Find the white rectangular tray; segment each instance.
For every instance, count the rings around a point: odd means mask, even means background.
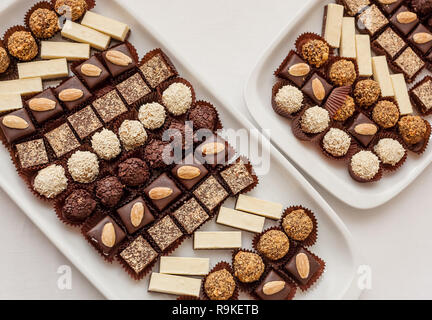
[[[318,283],[305,294],[298,294],[296,298],[313,299],[355,299],[361,294],[355,280],[359,259],[349,232],[333,210],[289,162],[261,135],[255,131],[247,142],[240,145],[240,151],[250,156],[254,161],[256,152],[248,152],[249,146],[258,146],[263,160],[262,166],[270,168],[269,174],[260,175],[260,185],[250,194],[266,199],[280,202],[287,206],[295,204],[301,204],[313,210],[317,215],[319,227],[319,234],[317,243],[311,250],[323,258],[327,264],[326,271]],[[147,292],[148,278],[138,282],[131,279],[117,263],[107,264],[85,240],[77,230],[64,225],[56,217],[52,208],[34,197],[16,173],[5,147],[0,147],[0,161],[2,168],[0,175],[0,185],[25,213],[84,275],[89,279],[102,294],[111,299],[171,299],[175,296],[151,293]],[[224,124],[227,128],[238,129],[254,129],[253,125],[228,104],[214,95],[206,83],[201,82],[190,66],[183,63],[181,58],[165,41],[146,25],[131,11],[119,4],[120,0],[99,0],[95,11],[129,23],[132,30],[130,40],[137,48],[141,56],[146,52],[156,47],[161,47],[172,59],[181,74],[193,84],[199,98],[207,99],[217,106]],[[220,260],[230,261],[230,251],[193,250],[192,239],[183,242],[181,247],[174,252],[174,256],[210,257],[212,267]],[[22,16],[23,10],[31,5],[34,1],[27,0],[17,2],[0,13],[3,26],[14,25]],[[202,230],[231,230],[212,221],[203,226]],[[243,231],[243,247],[250,247],[252,234]],[[226,206],[234,205],[231,200]],[[158,263],[153,270],[159,268]]]
[[[251,74],[245,87],[244,96],[249,111],[253,118],[260,128],[269,129],[270,139],[278,149],[290,159],[303,172],[340,200],[353,207],[361,209],[370,209],[386,203],[398,194],[412,182],[432,161],[432,150],[430,146],[421,157],[411,153],[403,167],[394,174],[386,174],[380,182],[361,184],[352,180],[348,173],[346,165],[327,159],[318,149],[307,142],[300,141],[292,135],[290,121],[274,113],[271,106],[271,90],[275,81],[274,72],[291,49],[294,49],[294,42],[301,33],[310,32],[321,33],[324,5],[335,1],[325,0],[309,0],[296,17],[292,20],[287,25],[264,52]]]

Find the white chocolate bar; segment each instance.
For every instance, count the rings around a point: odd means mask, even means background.
[[[187,275],[206,275],[209,271],[209,258],[204,258],[182,257],[169,257],[165,256],[160,258],[160,265],[159,272],[164,274]]]
[[[85,43],[76,43],[68,42],[46,41],[42,41],[41,46],[41,58],[46,59],[65,58],[69,61],[78,60],[88,59],[90,56],[90,45]]]
[[[413,109],[409,96],[407,87],[404,76],[403,74],[395,74],[390,76],[392,82],[393,88],[395,95],[396,100],[398,104],[401,116],[402,115],[407,115],[412,113]]]
[[[8,94],[15,93],[23,95],[37,93],[43,91],[42,80],[39,76],[38,78],[20,79],[14,80],[0,81],[0,94],[4,93]]]
[[[19,109],[23,107],[22,102],[21,95],[17,93],[4,93],[0,94],[0,110],[1,112],[14,110]]]
[[[281,218],[283,208],[282,204],[276,203],[240,194],[238,198],[236,204],[235,209],[238,210],[243,211],[262,216],[272,219],[277,220]]]
[[[79,42],[88,44],[92,47],[99,50],[106,50],[110,42],[110,36],[104,34],[100,32],[95,30],[79,24],[71,21],[72,20],[67,20],[62,29],[61,34],[63,37]]]
[[[387,61],[385,56],[377,56],[372,58],[373,73],[375,81],[379,83],[381,91],[382,97],[394,97],[394,92]]]
[[[357,62],[360,76],[372,76],[372,61],[371,56],[370,35],[355,35],[356,43],[356,48]]]
[[[106,34],[119,41],[124,41],[130,29],[128,25],[124,23],[118,21],[95,13],[90,11],[87,11],[81,23],[83,25],[101,32]]]
[[[228,231],[212,232],[198,231],[194,233],[194,250],[209,249],[228,249],[241,248],[242,244],[242,235],[241,231]]]
[[[265,220],[265,218],[263,217],[224,207],[221,207],[217,218],[217,223],[232,227],[239,229],[256,233],[262,232]]]
[[[344,17],[342,23],[342,28],[341,43],[339,51],[341,57],[350,58],[356,58],[356,54],[355,31],[355,17]]]
[[[197,297],[199,296],[201,285],[201,279],[192,278],[188,277],[171,275],[152,272],[151,276],[148,291],[178,295],[185,295]]]
[[[325,40],[329,43],[329,45],[335,48],[339,48],[340,47],[342,27],[342,22],[344,11],[344,7],[341,5],[331,3],[327,5],[326,21],[325,25],[324,36]]]
[[[43,79],[52,79],[64,77],[67,77],[69,73],[67,61],[64,57],[59,59],[45,60],[32,62],[18,63],[18,69],[19,79],[27,78],[40,77]]]

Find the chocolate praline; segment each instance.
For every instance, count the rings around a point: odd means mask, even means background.
[[[338,109],[337,110],[333,116],[334,121],[339,121],[343,122],[350,118],[354,114],[355,110],[355,104],[354,100],[351,96],[347,96],[345,101],[342,106]]]
[[[316,258],[303,248],[300,248],[298,252],[290,258],[290,260],[284,265],[284,269],[292,276],[295,281],[302,285],[306,285],[317,272],[319,272],[321,266],[320,265]],[[297,260],[300,260],[300,257],[305,257],[308,261],[309,269],[307,274],[300,274],[298,269],[298,265]]]
[[[112,176],[108,176],[98,181],[96,185],[96,197],[100,200],[102,204],[108,207],[114,207],[119,202],[122,197],[124,193],[123,189],[124,187],[122,183],[116,177]]]
[[[432,1],[428,0],[411,0],[411,5],[416,13],[417,13],[422,16],[426,16],[432,13]]]
[[[96,206],[96,201],[94,200],[89,192],[83,189],[79,189],[72,192],[65,200],[62,210],[63,216],[67,219],[73,221],[80,222],[84,220],[91,215],[94,210]]]
[[[192,146],[193,140],[193,129],[183,122],[177,120],[173,120],[170,125],[167,131],[170,137],[170,142],[174,148],[182,148],[187,150]]]
[[[31,60],[36,57],[39,51],[37,44],[31,33],[27,31],[15,31],[9,38],[7,43],[7,47],[11,55],[23,61],[27,61]]]
[[[161,168],[165,167],[168,163],[170,158],[170,152],[164,148],[169,148],[168,143],[155,139],[149,142],[145,147],[144,154],[144,158],[149,164],[151,168]],[[164,161],[166,159],[167,163]]]
[[[313,230],[314,225],[312,220],[303,209],[296,209],[287,214],[283,219],[282,226],[289,237],[295,240],[299,241],[303,241],[309,237]]]
[[[330,53],[330,49],[328,45],[322,40],[316,39],[310,39],[304,44],[301,49],[303,58],[308,61],[308,63],[313,65],[318,68],[327,62]]]
[[[148,198],[150,198],[153,204],[159,211],[164,209],[181,195],[181,190],[177,186],[172,179],[170,179],[166,173],[163,173],[144,189],[144,191]],[[156,191],[161,188],[170,192],[162,195],[158,195]]]
[[[424,119],[419,116],[412,116],[408,115],[401,118],[398,123],[399,131],[404,141],[408,144],[413,145],[421,142],[425,138],[427,131],[427,127]]]
[[[341,59],[333,63],[330,68],[329,75],[330,79],[335,85],[340,86],[352,85],[356,79],[357,75],[354,63],[351,61],[345,59]]]
[[[117,212],[126,228],[129,234],[132,234],[155,220],[153,215],[145,203],[142,197],[139,197],[126,204],[117,210]],[[137,205],[141,205],[143,215],[140,221],[138,220],[134,220],[133,213],[133,208]]]
[[[374,108],[372,114],[372,119],[379,125],[383,128],[387,129],[392,127],[396,125],[398,121],[400,115],[399,108],[392,101],[382,100],[377,103]]]
[[[284,257],[288,253],[290,246],[289,240],[287,236],[282,231],[278,230],[269,230],[262,235],[259,240],[257,244],[257,250],[266,257],[271,260],[278,260]]]
[[[39,8],[33,12],[30,17],[29,21],[29,25],[31,30],[35,36],[42,39],[52,37],[59,29],[59,23],[58,18],[55,12],[51,10],[43,8]]]
[[[290,72],[290,68],[295,65],[303,64],[307,65],[303,59],[296,53],[294,51],[290,51],[283,65],[278,71],[277,76],[291,81],[296,85],[299,87],[301,87],[310,73],[310,67],[309,70],[306,74],[302,73],[304,75],[300,75],[292,74],[294,72]]]
[[[149,168],[145,162],[138,158],[130,158],[119,164],[118,169],[118,175],[120,179],[125,185],[132,186],[136,186],[140,185],[144,183],[148,180],[149,176]]]
[[[43,98],[51,100],[55,102],[55,108],[51,110],[43,111],[38,111],[34,110],[29,107],[29,109],[31,112],[37,123],[41,124],[42,123],[59,115],[63,113],[63,109],[54,94],[52,90],[52,88],[49,88],[38,94],[32,98],[26,101],[27,106],[29,106],[30,102],[34,99]]]
[[[370,106],[376,102],[380,98],[381,92],[380,85],[376,81],[369,79],[365,80],[362,80],[357,83],[354,90],[354,97],[357,104],[362,107],[366,108]]]
[[[259,280],[263,273],[264,273],[265,267],[264,263],[262,259],[258,254],[250,252],[243,251],[239,251],[234,257],[233,266],[235,275],[241,282],[246,283],[250,283]]]
[[[171,172],[173,176],[177,178],[183,185],[186,189],[190,190],[207,175],[208,171],[200,162],[193,157],[193,154],[189,154],[185,159],[172,168]],[[180,172],[188,169],[183,167],[187,167],[193,170],[197,173],[196,174],[192,176],[186,176]],[[196,169],[192,169],[192,167],[195,168]]]
[[[10,113],[0,118],[0,127],[8,143],[11,143],[17,140],[28,136],[34,133],[36,130],[27,112],[24,108],[22,108]],[[23,129],[17,129],[6,126],[3,122],[6,116],[15,116],[20,118],[24,120],[28,124],[27,128]]]
[[[188,116],[188,120],[193,122],[193,126],[195,130],[202,129],[208,129],[214,131],[217,123],[217,114],[216,110],[212,106],[204,104],[198,104],[190,110]]]
[[[136,64],[135,60],[130,51],[128,47],[125,43],[123,43],[111,48],[110,48],[106,51],[102,53],[103,61],[104,59],[105,64],[113,77],[116,77],[121,74],[125,72],[134,68],[135,68]],[[118,51],[120,52],[131,58],[132,61],[125,66],[115,64],[109,61],[106,56],[108,52],[112,50]]]
[[[204,289],[206,294],[210,300],[227,300],[231,298],[234,293],[236,286],[235,280],[232,275],[227,269],[222,269],[217,271],[211,272],[206,278],[204,284]]]
[[[87,232],[87,236],[100,252],[106,256],[110,256],[116,249],[118,245],[122,242],[125,237],[125,233],[115,221],[111,217],[107,216],[100,221],[100,222]],[[105,230],[112,230],[113,232],[112,237],[105,237]],[[112,239],[114,241],[110,243]]]
[[[110,75],[108,71],[96,56],[92,56],[91,58],[85,61],[79,65],[74,69],[75,73],[79,75],[89,88],[92,89],[102,84]],[[88,76],[88,75],[84,73],[82,67],[85,65],[91,65],[96,67],[100,69],[101,71],[99,75],[97,76]]]
[[[409,23],[401,23],[398,18],[400,13],[407,12],[412,12],[404,5],[402,5],[394,14],[391,18],[390,20],[392,23],[399,31],[402,35],[407,36],[414,28],[414,27],[418,24],[419,20],[417,16],[416,19]]]
[[[8,68],[10,64],[10,59],[8,54],[4,47],[0,47],[0,73],[1,73],[5,72]]]
[[[71,101],[63,101],[64,104],[69,111],[70,111],[77,107],[81,105],[91,97],[92,97],[92,93],[88,90],[76,76],[70,78],[53,90],[58,97],[62,91],[68,89],[76,89],[81,90],[83,94],[82,94],[81,98]],[[61,100],[60,97],[59,100]]]
[[[375,136],[378,130],[378,128],[375,123],[364,114],[363,113],[359,113],[353,120],[349,128],[348,129],[349,133],[353,136],[365,147],[367,147],[371,142]],[[367,134],[358,131],[358,127],[356,131],[356,127],[359,125],[363,125],[363,127],[366,123],[370,128],[375,127],[375,132],[371,132]]]
[[[258,287],[254,290],[255,295],[259,297],[260,299],[265,300],[283,300],[287,299],[290,295],[292,289],[293,290],[294,289],[292,285],[285,281],[275,270],[271,270],[265,277]],[[273,294],[265,294],[264,291],[264,286],[269,283],[275,281],[280,281],[285,282],[284,287],[279,291]]]
[[[78,19],[87,11],[88,7],[87,2],[84,0],[56,0],[55,4],[55,8],[56,12],[60,15],[64,15],[65,13],[69,19],[70,18],[74,21]],[[71,16],[69,17],[68,16],[69,14]]]

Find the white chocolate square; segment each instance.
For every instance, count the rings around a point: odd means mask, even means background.
[[[209,265],[210,263],[209,258],[204,258],[182,257],[173,257],[163,256],[160,260],[160,265],[159,272],[164,274],[187,275],[206,275],[209,271]]]
[[[395,74],[390,76],[392,82],[393,88],[395,95],[396,100],[398,104],[401,116],[402,115],[407,115],[412,113],[413,112],[413,108],[410,100],[406,83],[405,79],[403,74]]]
[[[200,290],[201,286],[201,279],[199,279],[188,277],[172,275],[157,273],[154,272],[151,274],[148,291],[170,294],[177,295],[186,295],[190,296],[199,297]]]
[[[194,250],[211,249],[228,249],[241,248],[242,244],[242,233],[239,231],[218,231],[212,232],[202,231],[198,231],[194,233]]]
[[[255,215],[232,209],[231,208],[221,207],[216,222],[224,225],[239,229],[256,233],[262,232],[264,226],[265,218],[260,216]]]
[[[342,28],[341,43],[339,52],[341,57],[350,58],[356,58],[356,52],[355,29],[355,17],[344,17],[342,23]]]
[[[23,107],[21,96],[20,94],[16,93],[4,93],[0,94],[0,111],[2,112],[14,110],[19,109]]]
[[[79,42],[88,44],[92,47],[99,50],[106,50],[109,45],[111,37],[107,35],[93,29],[89,28],[85,26],[71,21],[72,20],[67,20],[63,27],[61,31],[61,35],[66,38]]]
[[[344,7],[341,5],[331,3],[327,5],[327,14],[324,33],[324,37],[331,47],[338,48],[340,47],[342,27],[342,22],[344,11]]]
[[[356,48],[357,62],[360,76],[368,76],[366,77],[372,76],[373,72],[372,71],[372,59],[371,54],[370,35],[356,35],[355,40],[356,38]]]
[[[67,77],[69,73],[67,61],[64,57],[59,59],[45,60],[32,62],[18,63],[18,69],[19,79],[27,78],[40,77],[44,80],[49,79],[54,79],[63,77]]]
[[[39,76],[38,78],[20,79],[14,80],[0,81],[0,93],[6,94],[10,94],[14,93],[22,95],[37,93],[43,91],[42,80]]]
[[[115,39],[120,41],[124,41],[130,29],[128,25],[124,23],[118,21],[95,13],[91,11],[87,11],[82,20],[81,23],[83,25],[108,35]]]
[[[41,59],[48,59],[65,58],[69,61],[89,59],[90,55],[90,45],[86,43],[77,43],[62,41],[42,41],[41,46]]]
[[[389,70],[386,57],[384,56],[377,56],[372,58],[373,73],[375,81],[379,82],[382,97],[394,97],[394,92]]]

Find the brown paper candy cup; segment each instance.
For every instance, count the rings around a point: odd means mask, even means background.
[[[262,281],[267,269],[269,268],[269,266],[265,259],[263,258],[261,254],[252,250],[241,248],[242,249],[237,249],[233,250],[232,255],[232,264],[234,272],[235,278],[237,280],[238,284],[239,290],[243,292],[250,292],[256,285]],[[252,282],[248,282],[248,283],[240,281],[236,275],[235,266],[235,256],[240,252],[245,252],[252,253],[256,254],[261,257],[262,261],[264,265],[264,269],[261,275],[258,280]]]
[[[371,144],[370,150],[374,152],[374,148],[378,142],[382,139],[388,138],[391,139],[398,141],[405,149],[405,151],[404,155],[400,161],[394,165],[388,164],[383,163],[381,159],[381,167],[382,165],[384,171],[393,172],[397,171],[405,162],[407,158],[408,154],[406,149],[406,145],[403,141],[401,137],[397,134],[393,132],[389,132],[383,131],[384,132],[380,132]]]
[[[184,296],[180,296],[175,300],[180,301],[197,301],[202,300],[198,297],[190,296],[182,295]]]
[[[333,120],[333,118],[337,112],[344,104],[347,98],[351,93],[352,89],[351,86],[341,86],[343,87],[338,87],[333,90],[330,94],[326,101],[325,106],[326,109],[328,110],[331,117]]]
[[[276,260],[274,260],[268,257],[262,252],[259,249],[258,244],[262,236],[266,233],[273,230],[284,232],[283,229],[279,226],[274,226],[269,228],[268,228],[263,231],[260,233],[255,235],[252,241],[252,246],[256,251],[262,255],[262,256],[269,264],[274,265],[278,265],[282,262],[284,261],[287,256],[290,256],[290,253],[296,246],[290,238],[288,236],[289,244],[289,248],[286,254],[282,257]]]
[[[318,223],[314,213],[311,210],[300,205],[295,205],[297,206],[291,206],[284,210],[284,211],[280,220],[280,228],[285,231],[289,238],[294,241],[302,245],[307,247],[311,246],[316,243],[316,242],[318,235]],[[285,230],[284,225],[283,227],[284,218],[289,214],[296,210],[303,210],[306,214],[311,220],[313,225],[312,231],[310,233],[304,240],[299,240],[291,238]]]
[[[303,141],[313,141],[311,142],[319,141],[323,135],[325,131],[318,133],[308,133],[303,131],[301,124],[301,119],[305,112],[308,108],[304,108],[293,120],[291,127],[293,133],[296,138]],[[330,119],[329,126],[333,125],[332,124],[331,121]]]
[[[174,65],[167,55],[159,48],[156,48],[146,53],[139,63],[139,67],[140,67],[155,56],[160,54],[160,55],[170,70],[170,71],[172,75],[154,87],[152,86],[148,83],[150,87],[156,88],[165,82],[173,78],[178,77],[178,73]]]
[[[424,140],[414,145],[407,144],[405,141],[405,143],[406,147],[411,151],[419,155],[423,154],[426,149],[427,149],[431,134],[431,127],[430,122],[424,119],[427,129]]]
[[[295,44],[296,49],[298,54],[308,63],[313,65],[316,69],[325,68],[329,60],[333,55],[334,51],[324,38],[315,33],[307,32],[302,34],[296,39]],[[327,60],[318,66],[315,64],[310,63],[304,56],[302,50],[303,45],[309,41],[311,40],[318,40],[322,41],[328,46],[329,50],[329,55]]]
[[[265,277],[272,271],[273,271],[283,279],[291,288],[289,295],[283,300],[292,300],[296,294],[298,285],[290,278],[283,272],[282,272],[277,268],[270,267],[266,272],[264,276],[262,281],[264,281]],[[255,291],[262,282],[260,282],[249,292],[250,296],[256,300],[261,300],[261,299],[255,292]]]
[[[349,160],[348,169],[348,171],[353,180],[354,180],[360,183],[367,183],[376,182],[382,179],[383,173],[383,168],[381,163],[380,162],[379,170],[374,177],[368,180],[357,176],[353,171],[351,163],[352,156]],[[363,151],[371,151],[366,149],[364,150],[359,148],[358,152]],[[354,153],[353,157],[355,155]]]
[[[302,112],[302,111],[305,107],[305,99],[302,104],[303,104],[300,110],[294,113],[289,112],[283,108],[277,105],[276,100],[276,95],[281,88],[287,85],[292,85],[292,83],[288,81],[284,80],[281,80],[274,84],[273,88],[272,89],[272,98],[271,102],[273,110],[278,114],[288,119],[293,119]]]
[[[216,117],[215,121],[214,122],[214,126],[212,131],[216,132],[219,130],[223,129],[223,127],[218,110],[213,106],[210,102],[202,100],[199,100],[195,102],[195,103],[188,111],[186,116],[187,120],[191,121],[190,119],[190,115],[191,111],[195,108],[197,108],[200,106],[205,106],[211,108],[215,111]]]
[[[37,10],[38,9],[47,9],[55,12],[53,5],[50,2],[46,1],[40,1],[33,5],[26,13],[24,19],[24,23],[27,28],[31,31],[33,36],[37,39],[42,39],[44,40],[52,38],[57,33],[61,30],[59,26],[58,30],[50,37],[45,37],[41,38],[36,36],[31,30],[30,25],[30,18],[33,12]]]
[[[234,277],[234,272],[231,265],[224,261],[220,261],[222,262],[217,263],[211,270],[204,278],[202,282],[201,290],[205,300],[212,300],[208,295],[205,288],[205,284],[207,279],[209,275],[215,272],[220,271],[225,269],[226,270],[231,274],[234,280],[235,284],[235,288],[232,295],[231,296],[228,300],[238,300],[239,293],[239,289],[238,282],[235,276]]]
[[[26,27],[22,25],[15,25],[6,30],[6,31],[3,36],[3,44],[4,44],[6,48],[8,48],[8,41],[11,35],[15,32],[22,31],[29,32],[33,35],[31,32],[31,30]],[[38,55],[40,51],[40,44],[37,38],[34,38],[38,48]],[[29,60],[24,61],[24,62],[28,62],[33,60],[37,58],[38,56],[37,54],[36,56]],[[18,58],[13,56],[15,60],[20,61],[22,60]],[[8,52],[11,57],[12,57],[12,55],[9,51],[9,49],[7,49]]]

